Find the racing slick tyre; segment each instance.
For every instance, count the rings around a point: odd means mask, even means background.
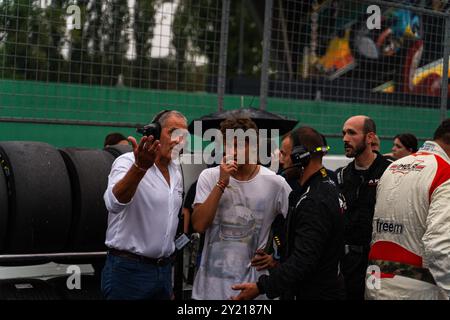
[[[72,203],[69,178],[65,164],[59,152],[50,145],[42,142],[9,141],[0,143],[0,155],[4,172],[6,177],[10,195],[8,220],[3,253],[12,254],[41,253],[60,252],[64,247],[67,241],[70,227]]]
[[[67,148],[59,150],[66,164],[69,174],[73,200],[72,205],[72,220],[68,243],[67,252],[105,251],[104,245],[107,223],[107,219],[108,213],[103,198],[104,193],[107,187],[107,180],[114,158],[111,154],[102,150],[94,149],[85,149]]]
[[[2,168],[0,165],[0,253],[3,250],[6,236],[8,216],[8,193],[7,186],[4,173]]]

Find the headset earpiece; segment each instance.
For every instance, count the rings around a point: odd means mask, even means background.
[[[290,156],[292,162],[294,166],[299,166],[303,168],[305,168],[309,163],[311,158],[311,154],[304,145],[294,145]]]
[[[159,121],[163,115],[173,110],[164,110],[160,112],[159,112],[153,119],[151,123],[147,125],[142,128],[137,129],[137,132],[143,134],[141,135],[148,136],[153,135],[155,140],[159,140],[161,135],[162,128],[160,123]]]
[[[290,157],[292,162],[294,166],[299,167],[305,168],[309,163],[311,156],[311,155],[308,149],[301,143],[300,138],[296,132],[297,131],[292,131],[290,136],[292,141],[293,145],[292,151]]]
[[[167,112],[171,112],[173,110],[166,110],[168,109],[161,111],[157,114],[156,114],[151,123],[158,123],[159,125],[159,121],[163,115],[167,113]]]
[[[304,168],[308,166],[311,160],[313,154],[319,153],[323,155],[327,153],[330,148],[326,143],[324,135],[322,137],[324,146],[317,147],[313,150],[308,150],[308,148],[302,144],[300,137],[297,133],[297,129],[293,131],[291,131],[290,136],[293,146],[292,151],[290,156],[293,166],[291,167],[300,167]],[[287,170],[289,168],[286,168],[281,171]]]

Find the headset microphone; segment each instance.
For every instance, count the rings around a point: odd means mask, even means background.
[[[285,171],[289,170],[289,169],[301,167],[301,164],[295,164],[297,165],[290,166],[286,168],[281,169],[278,174],[282,175]]]
[[[164,110],[160,112],[154,117],[154,118],[151,123],[141,128],[139,128],[135,131],[145,136],[150,136],[151,134],[154,138],[154,140],[158,140],[160,139],[161,131],[162,130],[160,122],[159,122],[162,116],[167,113],[172,111],[174,110]]]

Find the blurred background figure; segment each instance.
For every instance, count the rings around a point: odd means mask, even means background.
[[[120,133],[109,133],[105,138],[104,143],[104,147],[107,147],[113,145],[120,144],[124,145],[128,145],[128,141],[126,137]]]
[[[404,134],[399,134],[394,137],[394,140],[392,150],[392,154],[393,158],[398,159],[399,159],[414,153],[417,152],[418,148],[418,143],[417,139],[413,134],[409,133],[402,133]]]
[[[378,136],[376,135],[375,134],[373,141],[372,140],[371,145],[372,151],[376,151],[380,152],[380,140]]]

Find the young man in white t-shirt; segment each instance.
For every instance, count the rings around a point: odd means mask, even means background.
[[[205,232],[205,243],[202,255],[202,260],[194,281],[192,298],[200,300],[205,299],[228,299],[233,295],[232,284],[256,281],[260,275],[267,273],[267,269],[274,265],[272,258],[263,251],[266,248],[271,224],[278,213],[286,216],[288,209],[288,199],[291,189],[284,179],[268,169],[259,165],[251,159],[258,147],[253,145],[251,139],[246,139],[243,148],[238,146],[237,138],[233,137],[232,143],[225,141],[227,153],[220,166],[204,170],[199,176],[194,203],[194,211],[192,217],[192,223],[195,230],[201,233]],[[253,129],[257,133],[257,128],[253,121],[247,118],[227,119],[221,123],[221,131],[225,138],[227,129],[241,129],[245,131]],[[240,163],[239,151],[244,153],[244,161]],[[234,146],[230,159],[229,147]]]

